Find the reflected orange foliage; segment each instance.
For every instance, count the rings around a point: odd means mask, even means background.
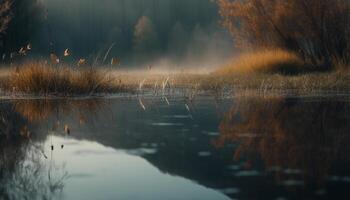
[[[350,160],[350,156],[346,153],[350,151],[348,143],[350,140],[350,103],[341,101],[323,100],[325,101],[313,101],[309,102],[298,99],[272,98],[247,98],[249,97],[238,100],[224,118],[220,125],[220,137],[214,142],[217,147],[223,147],[226,143],[237,142],[240,144],[235,151],[235,158],[239,159],[243,156],[253,160],[259,157],[263,160],[267,168],[279,167],[303,170],[306,176],[318,177],[320,181],[325,177],[334,160]]]
[[[0,3],[0,33],[1,33],[5,32],[9,23],[12,18],[11,8],[13,1],[11,0],[2,0]]]
[[[81,101],[77,100],[66,100],[58,99],[60,100],[51,99],[53,100],[47,99],[38,100],[36,99],[28,99],[24,100],[13,100],[14,109],[26,119],[31,122],[39,122],[43,120],[47,120],[50,116],[67,115],[71,114],[76,111],[79,115],[79,120],[85,119],[84,115],[81,113],[86,111],[90,112],[95,112],[103,108],[107,103],[106,101],[96,99],[84,100]]]

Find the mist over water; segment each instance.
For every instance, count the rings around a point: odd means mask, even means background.
[[[156,65],[163,68],[186,67],[198,67],[202,68],[218,65],[232,54],[232,42],[227,32],[220,26],[217,5],[211,0],[87,0],[44,0],[47,11],[47,21],[41,29],[39,38],[44,53],[46,49],[62,54],[67,47],[71,50],[73,59],[84,57],[92,62],[99,54],[102,58],[106,51],[114,44],[106,63],[98,63],[107,65],[111,57],[119,58],[123,67],[144,67],[148,65]]]

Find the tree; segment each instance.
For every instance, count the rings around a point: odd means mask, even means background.
[[[11,8],[12,2],[13,4],[12,0],[5,0],[0,3],[0,48],[3,46],[2,41],[2,39],[7,29],[9,23],[12,18]]]
[[[148,17],[144,16],[142,16],[138,21],[134,29],[134,49],[138,52],[147,52],[151,51],[151,52],[155,50],[158,44],[158,36],[154,28],[154,26],[152,22]]]
[[[236,44],[240,46],[265,47],[269,48],[274,47],[290,50],[297,53],[306,60],[316,65],[328,67],[335,62],[341,61],[350,64],[350,2],[347,0],[252,0],[218,0],[219,10],[222,19],[222,23],[231,33]]]
[[[8,6],[4,6],[8,8],[6,12],[8,17],[4,18],[7,23],[6,26],[6,34],[3,34],[1,39],[3,44],[3,51],[13,51],[30,42],[31,37],[35,34],[37,29],[40,27],[41,23],[44,19],[45,11],[42,0],[5,0],[3,5],[10,5]],[[1,14],[1,20],[3,18]],[[1,3],[2,8],[3,3]]]

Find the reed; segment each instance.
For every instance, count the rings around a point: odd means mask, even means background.
[[[94,69],[95,68],[85,68],[73,69],[66,66],[58,66],[48,65],[42,62],[30,62],[18,67],[10,73],[5,89],[20,93],[42,95],[48,94],[65,95],[84,95],[109,92],[114,92],[123,91],[124,87],[119,84],[112,84],[113,80],[106,71]]]

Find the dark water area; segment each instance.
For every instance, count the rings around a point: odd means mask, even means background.
[[[349,154],[350,104],[349,98],[297,98],[275,97],[271,98],[247,97],[218,100],[210,96],[202,96],[192,102],[180,97],[168,97],[169,104],[162,98],[124,98],[69,100],[3,100],[0,105],[0,199],[193,199],[347,199],[350,186],[350,158]]]

